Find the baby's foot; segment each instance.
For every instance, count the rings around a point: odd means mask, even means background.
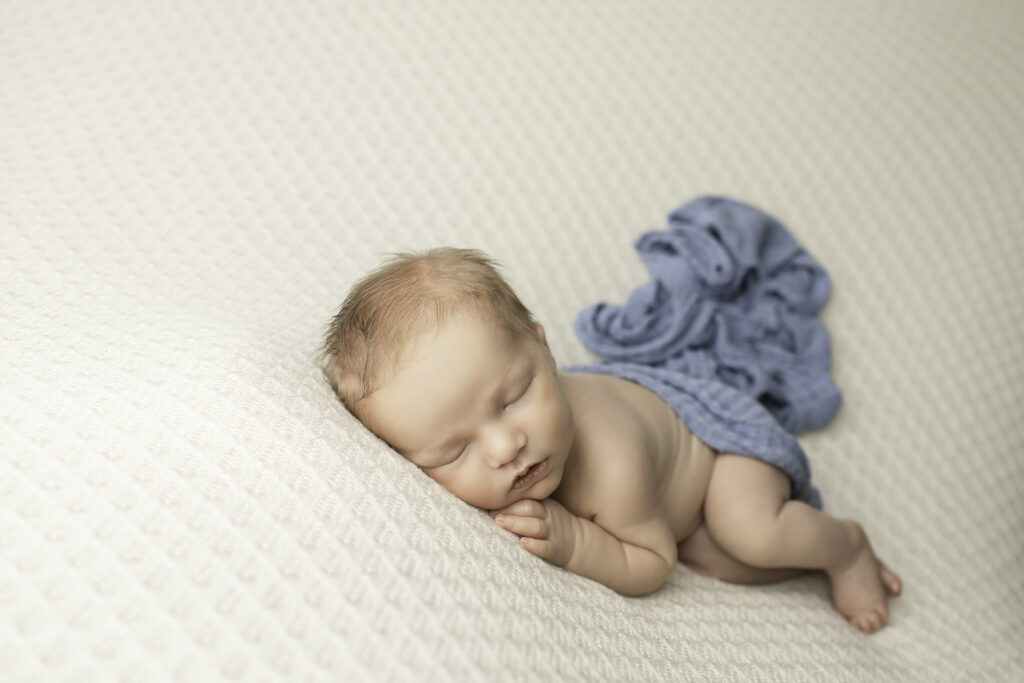
[[[888,596],[898,596],[902,589],[901,580],[875,557],[867,538],[859,524],[851,521],[851,532],[855,539],[856,550],[853,559],[842,567],[828,572],[832,585],[833,600],[836,608],[843,615],[858,629],[869,634],[879,630],[888,618],[887,602]]]

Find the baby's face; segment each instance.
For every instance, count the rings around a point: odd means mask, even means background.
[[[542,341],[527,339],[512,341],[501,328],[470,311],[454,315],[441,329],[420,334],[404,351],[397,369],[364,403],[360,412],[366,424],[393,447],[463,501],[485,509],[498,509],[524,498],[544,499],[558,487],[573,441],[573,419],[568,400],[560,382],[555,362],[543,339],[543,328],[536,326]]]

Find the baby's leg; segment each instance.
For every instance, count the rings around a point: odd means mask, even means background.
[[[790,480],[781,470],[754,458],[731,454],[721,454],[716,459],[705,502],[705,520],[712,538],[727,553],[744,563],[760,567],[789,567],[824,570],[830,577],[835,607],[858,628],[869,633],[879,629],[887,618],[887,595],[899,594],[900,580],[876,559],[861,527],[854,521],[836,519],[800,501],[790,500]]]
[[[806,570],[794,568],[773,568],[755,567],[741,562],[724,551],[713,539],[707,529],[707,525],[703,524],[678,546],[679,560],[698,573],[726,582],[742,584],[764,584],[778,582],[805,573]]]

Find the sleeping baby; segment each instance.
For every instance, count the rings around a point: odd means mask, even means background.
[[[757,457],[713,448],[697,437],[665,400],[641,384],[610,374],[559,371],[543,330],[485,255],[473,250],[442,248],[397,256],[356,284],[332,321],[324,343],[325,373],[347,409],[374,433],[461,500],[489,511],[498,526],[519,536],[523,548],[546,561],[599,582],[625,596],[641,596],[660,588],[679,560],[700,573],[726,581],[753,584],[778,581],[809,570],[822,570],[830,578],[834,607],[858,629],[871,634],[887,621],[887,599],[901,592],[901,580],[877,559],[859,523],[835,518],[793,496],[793,481],[783,470]]]

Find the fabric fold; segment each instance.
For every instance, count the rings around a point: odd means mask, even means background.
[[[699,197],[669,214],[667,230],[645,233],[634,246],[652,279],[636,288],[622,305],[598,303],[582,310],[574,325],[581,342],[604,359],[666,368],[703,378],[715,378],[759,400],[787,430],[794,434],[823,427],[835,416],[842,398],[830,375],[831,353],[828,331],[816,316],[830,294],[829,276],[776,219],[747,204],[718,197]]]
[[[777,220],[752,206],[720,197],[699,197],[669,214],[667,230],[642,234],[634,246],[651,279],[635,288],[623,304],[596,303],[582,310],[575,321],[575,331],[582,342],[601,358],[595,364],[569,367],[567,371],[609,374],[642,384],[665,400],[699,438],[714,449],[754,456],[781,468],[791,478],[793,497],[821,508],[820,494],[810,483],[810,465],[794,434],[828,425],[841,405],[841,395],[830,374],[831,350],[828,331],[816,316],[831,294],[829,276]]]

